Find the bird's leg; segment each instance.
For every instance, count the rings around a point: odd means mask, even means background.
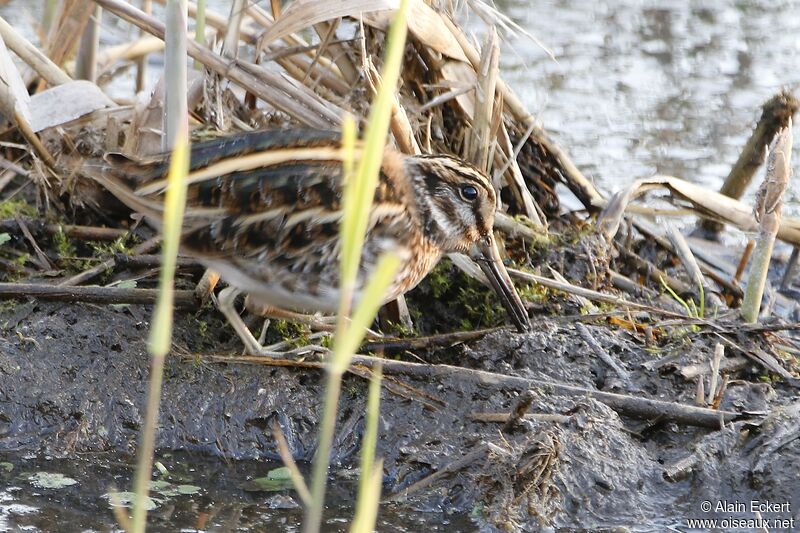
[[[217,306],[220,312],[224,315],[231,326],[245,345],[247,352],[253,355],[259,355],[276,356],[274,352],[265,353],[261,344],[255,337],[241,318],[235,307],[235,300],[240,291],[232,287],[227,287],[221,291],[217,297]]]
[[[284,320],[309,326],[312,330],[330,333],[334,333],[336,329],[336,316],[330,316],[309,315],[259,303],[254,299],[248,296],[245,301],[246,308],[251,312],[257,315],[278,320]],[[372,340],[380,339],[384,336],[368,328],[366,332],[366,338]]]
[[[335,329],[335,317],[325,317],[300,313],[268,305],[263,304],[248,296],[245,301],[245,307],[251,312],[259,316],[279,320],[285,320],[291,322],[307,325],[314,330],[320,331],[333,332]]]
[[[264,348],[263,341],[257,340],[240,316],[235,307],[235,299],[240,294],[239,290],[232,287],[227,287],[220,292],[216,299],[218,309],[226,318],[244,344],[247,354],[276,358],[283,358],[303,355],[314,352],[324,353],[328,350],[320,346],[311,345],[293,349],[286,352],[278,351],[280,344]],[[310,338],[318,338],[316,334]]]

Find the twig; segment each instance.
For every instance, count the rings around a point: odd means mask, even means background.
[[[302,475],[292,455],[285,437],[281,428],[277,421],[274,421],[272,427],[272,433],[276,443],[276,447],[284,465],[288,468],[295,490],[306,508],[311,503],[311,495]]]
[[[795,246],[793,249],[785,269],[784,274],[781,280],[780,287],[781,290],[786,290],[791,284],[798,261],[800,258],[800,247]]]
[[[59,283],[59,286],[64,287],[79,285],[86,282],[116,266],[116,259],[112,257],[91,268],[67,279]],[[134,247],[132,251],[133,255],[141,254],[145,254],[152,251],[161,243],[161,236],[156,236]]]
[[[645,311],[675,318],[686,318],[683,314],[649,305],[631,301],[613,295],[607,294],[566,283],[556,281],[512,268],[507,268],[508,271],[511,276],[529,282],[533,282],[548,288],[565,292],[569,294],[573,294],[581,296],[593,301],[598,301],[622,307],[626,307]]]
[[[24,236],[36,253],[36,262],[41,270],[52,270],[53,266],[49,259],[40,247],[22,219],[16,219],[17,223]]]
[[[739,283],[752,254],[755,244],[754,240],[749,239],[743,251],[732,280],[736,283]]]
[[[460,470],[486,457],[490,450],[490,444],[485,441],[474,448],[464,456],[449,463],[435,472],[427,476],[405,488],[387,497],[385,501],[394,502],[404,501],[409,495],[418,491],[430,485],[439,479],[450,473]]]
[[[447,347],[479,339],[491,333],[503,330],[507,328],[491,328],[480,330],[448,333],[424,337],[418,337],[402,339],[400,338],[388,338],[375,341],[370,341],[362,344],[360,350],[364,352],[375,352],[380,350],[391,351],[420,350],[437,348],[438,347]]]
[[[62,232],[66,236],[80,240],[101,241],[112,241],[124,237],[129,234],[129,230],[91,226],[48,224],[39,219],[20,217],[16,218],[0,220],[0,231],[5,232],[21,230],[20,222],[24,223],[33,235],[54,235]]]
[[[715,350],[713,359],[711,363],[711,371],[709,388],[708,393],[707,405],[711,405],[713,402],[716,395],[721,361],[724,354],[724,346],[718,342],[715,346]]]
[[[595,354],[599,358],[615,371],[618,376],[626,383],[630,383],[630,375],[628,371],[620,366],[602,346],[594,339],[586,326],[580,322],[576,322],[575,327],[581,337],[589,346]]]
[[[507,423],[512,419],[513,415],[508,413],[473,413],[469,415],[469,419],[474,421],[488,423]],[[566,415],[542,413],[527,413],[521,418],[525,420],[531,420],[541,422],[548,422],[564,424],[570,421],[571,417]]]
[[[427,380],[440,379],[438,380],[459,379],[465,382],[479,384],[488,388],[508,391],[533,389],[545,391],[555,395],[581,398],[585,397],[592,398],[627,416],[646,419],[652,419],[658,417],[688,425],[719,429],[721,419],[726,423],[739,419],[743,414],[731,411],[721,411],[664,401],[598,391],[552,382],[446,365],[433,365],[400,361],[357,355],[352,358],[352,365],[361,365],[369,368],[382,362],[385,374],[396,373]],[[297,366],[324,369],[324,364],[320,362],[283,360],[256,356],[210,354],[200,356],[214,361],[247,363],[274,366]]]
[[[12,283],[0,283],[0,300],[34,298],[53,301],[94,303],[103,304],[151,304],[155,303],[158,291],[154,289],[132,289],[112,287],[88,286],[67,287],[42,284]],[[197,308],[198,304],[193,291],[185,290],[175,290],[175,303],[177,307],[188,309]]]

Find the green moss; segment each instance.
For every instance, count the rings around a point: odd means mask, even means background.
[[[16,216],[21,216],[34,217],[38,215],[36,208],[24,200],[11,199],[0,202],[0,219],[12,218]]]
[[[308,330],[304,325],[284,320],[272,320],[271,323],[272,330],[279,335],[281,341],[287,341],[293,349],[309,345],[311,342],[308,336]]]

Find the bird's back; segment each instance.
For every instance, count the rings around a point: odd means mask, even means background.
[[[300,129],[275,132],[254,132],[196,144],[192,150],[182,248],[219,272],[229,283],[247,292],[261,303],[294,310],[334,312],[337,308],[339,280],[339,225],[342,215],[342,166],[339,133]],[[413,198],[403,175],[403,156],[387,149],[373,205],[362,258],[359,285],[366,281],[381,254],[389,250],[400,255],[404,265],[389,296],[394,297],[415,286],[438,260],[438,251],[427,242],[414,216]],[[169,162],[162,160],[136,170],[134,164],[113,164],[108,179],[117,179],[116,187],[139,185],[128,202],[130,207],[157,219],[166,182],[163,176]]]

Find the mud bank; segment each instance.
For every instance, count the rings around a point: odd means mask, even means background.
[[[798,518],[800,486],[800,411],[794,391],[781,384],[732,379],[720,409],[769,413],[714,430],[686,426],[667,421],[629,419],[591,398],[557,396],[545,387],[526,392],[531,418],[513,425],[475,420],[482,415],[510,413],[524,391],[498,383],[465,379],[460,373],[425,378],[388,373],[382,399],[379,453],[385,460],[384,495],[405,510],[470,516],[474,527],[500,528],[629,526],[638,529],[686,526],[686,519],[714,517],[699,508],[703,501],[749,502],[753,500],[789,503],[780,518]],[[114,307],[79,304],[23,303],[6,307],[0,318],[7,331],[0,343],[0,451],[72,458],[103,451],[129,458],[138,436],[149,370],[145,342],[149,309],[139,306]],[[230,337],[210,310],[200,315],[179,317],[175,354],[167,360],[158,447],[163,451],[184,450],[238,461],[277,459],[270,427],[279,423],[298,462],[313,459],[323,375],[319,370],[210,362],[200,354],[210,345],[226,344]],[[533,333],[521,335],[503,329],[473,343],[414,354],[428,361],[639,396],[691,404],[696,391],[675,369],[710,358],[710,343],[702,336],[654,351],[624,332],[588,323],[585,328],[630,374],[624,381],[593,354],[568,320],[539,317]],[[345,381],[337,436],[333,453],[333,480],[351,477],[358,460],[367,385],[364,378],[350,375]],[[745,365],[739,376],[758,371]]]

